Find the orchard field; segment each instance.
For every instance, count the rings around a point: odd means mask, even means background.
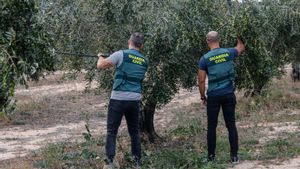
[[[118,50],[127,48],[127,40],[132,32],[142,32],[145,36],[145,47],[143,53],[149,60],[149,68],[146,75],[142,100],[140,129],[143,142],[143,168],[159,169],[228,168],[300,168],[300,83],[291,79],[292,65],[300,65],[300,0],[247,0],[239,1],[229,0],[225,1],[215,0],[155,0],[151,1],[141,0],[75,0],[71,1],[49,0],[0,0],[0,168],[102,168],[104,163],[104,139],[106,128],[106,115],[109,97],[113,81],[114,68],[104,71],[96,69],[96,59],[82,56],[88,54],[95,55],[99,52],[110,54]],[[235,45],[237,37],[241,38],[246,46],[246,52],[235,60],[237,97],[237,124],[240,137],[240,152],[241,164],[232,167],[228,161],[229,151],[226,128],[222,117],[219,118],[217,150],[217,163],[206,162],[206,113],[205,106],[201,104],[197,83],[198,59],[208,51],[205,39],[206,32],[216,30],[221,34],[221,46],[230,47]],[[124,122],[117,138],[118,144],[117,162],[121,168],[130,168],[131,161],[127,131]],[[58,52],[76,53],[74,55],[63,55]]]
[[[91,88],[86,88],[82,75],[73,80],[67,73],[56,72],[37,82],[29,82],[29,90],[21,86],[17,87],[14,98],[18,100],[15,111],[11,116],[12,120],[8,123],[1,123],[0,168],[101,168],[104,163],[104,144],[108,95],[96,90],[96,83],[92,83]],[[241,163],[233,168],[247,169],[254,168],[288,168],[295,169],[300,167],[300,147],[299,143],[300,121],[300,87],[299,82],[294,84],[288,75],[281,78],[273,80],[267,94],[250,98],[244,98],[241,91],[237,92],[238,99],[237,116],[237,124],[240,137],[240,149]],[[151,143],[145,140],[143,148],[145,168],[232,168],[228,160],[229,150],[227,136],[227,131],[222,117],[220,117],[218,129],[218,159],[216,164],[205,162],[206,154],[206,109],[201,103],[198,88],[193,88],[189,90],[181,89],[167,106],[157,110],[154,122],[158,133],[163,138],[157,143]],[[117,159],[122,169],[130,166],[130,145],[125,121],[123,121],[118,139],[118,152]],[[84,125],[89,127],[91,139],[86,139],[84,133],[88,133]]]

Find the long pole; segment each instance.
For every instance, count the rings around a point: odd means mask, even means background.
[[[98,58],[98,56],[94,54],[90,54],[76,53],[62,52],[56,51],[53,53],[61,55],[74,56],[87,57]],[[106,55],[105,55],[103,56],[108,56]]]

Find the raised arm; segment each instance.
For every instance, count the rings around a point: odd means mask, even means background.
[[[99,58],[97,62],[97,68],[100,69],[106,69],[114,66],[114,65],[110,59],[109,58],[105,58],[104,59],[103,54],[99,53],[98,56]]]
[[[245,51],[245,46],[243,42],[239,37],[237,40],[237,44],[235,48],[237,51],[239,56],[240,55]]]

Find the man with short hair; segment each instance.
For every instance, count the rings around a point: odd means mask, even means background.
[[[114,80],[113,89],[111,93],[111,96],[108,109],[107,126],[106,150],[107,162],[107,166],[112,166],[115,155],[116,141],[117,132],[124,114],[126,119],[128,129],[131,139],[131,146],[132,154],[134,157],[135,162],[134,167],[139,168],[140,164],[141,154],[141,145],[139,131],[139,108],[140,102],[142,95],[142,83],[144,79],[148,66],[148,61],[141,53],[143,46],[144,38],[142,34],[138,33],[133,33],[128,41],[129,49],[125,50],[121,50],[114,53],[107,58],[104,58],[102,53],[98,54],[99,58],[97,65],[97,69],[105,69],[116,65],[116,70]]]
[[[237,46],[234,48],[220,48],[220,38],[218,32],[212,31],[207,34],[206,39],[210,51],[201,58],[199,62],[198,79],[201,98],[204,104],[207,104],[207,135],[208,157],[209,161],[215,161],[216,137],[216,129],[218,121],[218,117],[221,106],[222,107],[224,119],[229,133],[229,139],[231,151],[230,153],[231,157],[231,162],[234,164],[239,162],[238,155],[238,134],[235,122],[235,112],[236,98],[234,93],[235,89],[234,84],[235,75],[234,66],[234,59],[243,52],[244,52],[245,48],[244,43],[238,38],[237,42]],[[207,99],[205,93],[205,84],[206,76],[208,76],[208,80]]]

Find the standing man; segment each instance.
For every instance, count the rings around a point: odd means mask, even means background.
[[[139,106],[142,95],[142,85],[148,65],[148,60],[140,53],[143,47],[144,39],[143,35],[139,33],[133,33],[128,41],[128,45],[129,49],[125,50],[117,51],[107,58],[104,58],[102,54],[98,54],[99,58],[97,65],[97,69],[105,69],[116,65],[116,70],[114,80],[113,88],[108,108],[107,127],[106,147],[107,166],[112,167],[115,155],[116,141],[117,132],[124,114],[126,119],[128,129],[131,139],[131,146],[132,154],[134,158],[135,162],[134,166],[138,169],[140,165],[141,153],[141,145],[139,131]]]
[[[234,66],[234,59],[239,55],[244,52],[245,48],[243,43],[239,38],[237,41],[237,46],[234,48],[220,48],[220,38],[218,32],[212,31],[207,34],[206,39],[210,51],[201,58],[199,62],[198,79],[201,98],[204,104],[207,104],[207,135],[208,157],[209,161],[215,161],[216,137],[216,129],[218,121],[218,117],[221,106],[222,107],[224,119],[229,133],[229,139],[231,151],[230,154],[232,163],[235,164],[239,162],[238,154],[238,135],[236,126],[235,121],[235,112],[236,98],[234,93],[235,89],[234,84],[235,75]],[[207,99],[205,93],[205,84],[206,74],[208,77],[208,82]]]

